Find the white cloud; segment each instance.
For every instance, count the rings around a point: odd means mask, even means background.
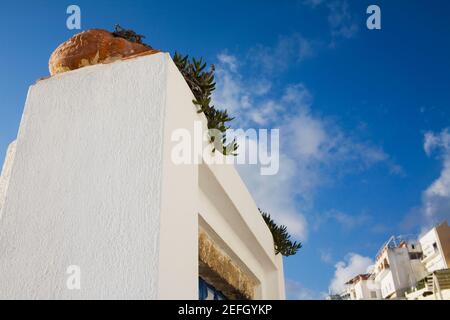
[[[234,56],[223,53],[222,53],[218,55],[218,59],[221,64],[227,65],[230,70],[234,72],[237,70],[237,60]]]
[[[252,66],[260,71],[270,74],[279,73],[286,70],[288,67],[301,62],[315,55],[315,50],[316,42],[310,40],[297,33],[287,36],[280,36],[275,46],[268,46],[258,45],[251,49],[248,54],[247,59],[252,62]]]
[[[247,94],[243,84],[241,75],[237,73],[235,67],[237,65],[229,61],[236,61],[235,57],[230,55],[222,54],[219,57],[219,63],[216,68],[216,78],[219,82],[213,98],[214,100],[213,104],[221,108],[226,108],[230,114],[236,114],[241,108],[246,109],[251,107],[251,103],[250,96]]]
[[[360,215],[354,216],[350,215],[337,211],[332,211],[332,216],[336,221],[347,229],[352,229],[358,226],[365,225],[363,224],[367,223],[370,218],[368,215]]]
[[[213,104],[221,108],[227,109],[231,115],[235,115],[245,110],[249,110],[254,107],[255,99],[268,93],[271,89],[272,83],[263,77],[259,77],[250,81],[244,81],[242,76],[238,71],[238,65],[236,56],[223,53],[218,56],[218,63],[216,66],[216,72],[217,88],[213,96]],[[265,108],[261,111],[261,115],[256,113],[249,113],[255,122],[265,122],[266,117],[271,116],[272,106],[270,100],[265,102]],[[242,127],[247,125],[243,122],[249,120],[244,117],[238,117],[234,123]],[[250,112],[256,111],[254,109]]]
[[[296,158],[314,165],[319,165],[330,167],[338,167],[344,171],[350,168],[353,172],[364,170],[378,163],[385,163],[388,167],[391,173],[398,174],[402,172],[402,168],[396,164],[384,150],[380,146],[375,146],[369,142],[360,140],[357,136],[351,135],[347,133],[332,119],[313,113],[312,108],[312,96],[303,84],[292,85],[287,87],[281,100],[283,105],[287,105],[296,110],[297,114],[289,114],[289,117],[281,120],[287,124],[281,127],[285,135],[290,137],[289,142],[289,146]]]
[[[341,37],[347,39],[354,37],[358,31],[358,26],[353,17],[350,11],[348,1],[345,0],[341,1],[334,1],[328,4],[329,12],[328,21],[331,29],[331,33],[333,37]]]
[[[344,231],[349,231],[354,229],[358,227],[362,227],[367,226],[372,223],[373,217],[366,213],[354,214],[349,214],[338,210],[333,209],[323,213],[314,215],[314,223],[312,226],[315,231],[319,230],[321,226],[331,221],[332,221],[340,225]],[[374,229],[372,226],[371,231],[374,232],[378,231],[378,229]]]
[[[272,88],[272,84],[270,81],[263,79],[262,79],[252,84],[254,85],[253,90],[253,94],[256,96],[261,96],[266,94],[269,93],[270,89]]]
[[[287,298],[291,300],[322,300],[326,297],[326,293],[319,293],[313,290],[309,289],[305,287],[299,282],[294,280],[288,279],[286,279],[286,286]]]
[[[328,177],[333,176],[337,177],[349,174],[358,173],[378,164],[382,164],[386,166],[391,174],[402,174],[403,170],[394,161],[382,148],[367,141],[363,141],[359,137],[346,133],[334,120],[313,113],[310,108],[303,108],[303,111],[285,120],[285,125],[280,128],[281,132],[285,137],[289,137],[286,143],[287,147],[290,151],[290,155],[300,162],[299,166],[304,166],[307,171],[317,171],[323,173],[319,177],[319,181],[314,181],[315,186],[320,181],[324,183],[330,182]]]
[[[277,102],[269,99],[270,100],[263,101],[259,104],[257,108],[254,109],[249,112],[249,116],[250,120],[259,125],[264,125],[268,124],[271,120],[272,119],[276,117],[276,113],[280,111],[282,111],[283,107]]]
[[[308,6],[314,9],[318,7],[323,7],[328,10],[328,14],[327,18],[330,31],[331,41],[330,46],[333,47],[336,45],[336,40],[339,38],[349,39],[354,37],[359,30],[358,24],[351,11],[347,0],[336,0],[327,2],[323,0],[304,0],[303,4]]]
[[[327,213],[327,216],[334,220],[346,229],[349,230],[353,229],[357,227],[362,226],[368,223],[371,219],[372,218],[368,215],[363,213],[364,214],[353,215],[347,214],[336,210],[332,210]]]
[[[427,155],[430,156],[432,155],[433,151],[443,151],[445,157],[449,152],[450,154],[450,135],[448,127],[439,133],[437,134],[430,132],[425,133],[424,138],[424,149]]]
[[[306,241],[308,232],[308,214],[314,206],[314,196],[317,188],[331,182],[338,176],[364,170],[381,162],[389,166],[393,162],[383,149],[346,133],[337,122],[313,112],[313,97],[303,83],[293,84],[274,92],[270,81],[258,73],[244,76],[240,70],[245,68],[249,62],[244,59],[239,61],[235,56],[221,54],[216,69],[217,90],[214,95],[214,105],[228,109],[231,116],[236,118],[232,124],[234,128],[280,128],[280,170],[276,176],[262,176],[257,165],[239,165],[238,169],[259,206],[273,216],[277,222],[287,225],[288,229],[298,240]],[[341,216],[341,222],[350,225],[350,217],[345,222]]]
[[[368,257],[365,257],[355,253],[349,253],[343,261],[339,261],[335,266],[335,271],[334,276],[331,281],[329,287],[330,292],[334,294],[338,294],[342,293],[345,289],[345,283],[354,277],[359,274],[366,273],[371,267],[374,263],[372,259]]]
[[[277,222],[286,225],[290,233],[298,239],[305,241],[307,238],[307,222],[305,216],[297,207],[295,199],[296,193],[296,182],[292,175],[295,171],[295,162],[290,158],[283,154],[280,155],[280,168],[278,174],[273,176],[266,176],[259,174],[259,167],[254,165],[239,165],[237,167],[245,182],[260,208],[270,213]]]
[[[312,96],[304,84],[296,84],[294,85],[290,85],[286,87],[284,93],[282,97],[282,102],[295,104],[296,107],[299,108],[299,111],[305,111],[309,110],[312,103]]]
[[[328,250],[320,250],[320,257],[321,261],[325,263],[330,264],[333,262],[333,258],[331,252]]]
[[[424,149],[427,155],[430,156],[436,153],[442,161],[442,167],[440,175],[422,194],[422,211],[426,223],[430,225],[434,224],[450,217],[450,136],[449,129],[445,129],[438,133],[426,132],[424,139]]]
[[[294,151],[298,156],[306,158],[313,158],[317,160],[323,159],[326,155],[326,151],[324,148],[328,141],[328,135],[326,131],[324,122],[308,113],[302,113],[290,121],[288,125],[289,133],[293,134],[293,139],[292,143],[294,147]]]

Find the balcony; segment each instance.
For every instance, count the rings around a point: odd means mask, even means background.
[[[425,264],[429,263],[429,262],[437,256],[438,256],[439,252],[440,251],[435,250],[431,255],[427,255],[426,257],[425,254],[421,260],[422,263]]]

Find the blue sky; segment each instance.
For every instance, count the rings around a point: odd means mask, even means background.
[[[285,259],[285,272],[289,298],[321,298],[330,288],[338,290],[344,278],[365,270],[384,241],[392,234],[417,234],[424,228],[450,216],[450,133],[445,129],[450,127],[450,18],[450,2],[443,0],[392,0],[388,1],[342,0],[300,0],[296,1],[171,1],[74,1],[82,9],[82,29],[97,28],[110,29],[117,23],[147,36],[146,41],[154,47],[172,53],[176,50],[203,58],[217,66],[218,90],[215,99],[217,106],[226,108],[235,116],[234,127],[251,128],[279,128],[281,152],[280,173],[273,177],[260,177],[251,167],[239,169],[259,205],[288,226],[304,246],[296,256]],[[0,56],[0,156],[3,160],[8,143],[15,139],[29,84],[48,74],[47,63],[52,50],[75,33],[65,28],[67,1],[21,1],[2,3],[0,10],[0,34],[3,44]],[[382,14],[382,29],[374,31],[366,28],[366,8],[371,4],[380,5]]]

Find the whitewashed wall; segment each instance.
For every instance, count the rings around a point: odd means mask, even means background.
[[[161,54],[154,57],[132,60],[125,63],[115,63],[107,66],[99,65],[59,75],[38,83],[30,88],[17,142],[17,149],[0,226],[0,298],[157,298],[157,262],[161,200],[162,144],[166,81],[166,57]],[[69,290],[66,286],[66,268],[72,264],[81,267],[81,290]]]
[[[1,220],[1,215],[2,209],[5,199],[6,193],[10,178],[12,167],[14,160],[16,148],[16,141],[10,143],[7,150],[5,159],[0,176],[0,218]]]
[[[198,299],[198,235],[199,219],[214,229],[219,244],[227,245],[228,252],[260,282],[257,298],[284,299],[284,279],[281,257],[274,255],[271,234],[262,219],[253,200],[233,167],[186,165],[176,166],[171,160],[173,130],[183,128],[193,133],[196,119],[206,128],[206,119],[197,113],[192,103],[193,95],[169,56],[163,53],[136,59],[89,67],[58,75],[34,85],[30,89],[18,136],[16,150],[0,222],[0,298],[51,299]],[[81,267],[81,290],[68,290],[66,269],[70,264]],[[201,185],[205,172],[210,172],[212,179]],[[227,225],[215,224],[216,219],[226,219]],[[222,203],[233,210],[223,210]],[[208,188],[208,184],[217,185],[216,189]]]
[[[438,234],[435,227],[433,228],[425,234],[420,238],[420,242],[423,249],[424,257],[425,255],[424,261],[426,265],[428,272],[433,272],[437,270],[447,269],[447,264],[445,258],[442,253],[442,249]],[[435,244],[437,248],[435,249],[432,244]]]

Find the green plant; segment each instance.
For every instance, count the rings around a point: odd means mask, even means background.
[[[237,155],[238,145],[235,140],[227,144],[226,132],[230,127],[226,124],[233,120],[228,114],[227,110],[218,110],[211,103],[212,94],[215,89],[214,75],[215,69],[214,65],[211,66],[209,71],[205,71],[207,64],[201,59],[192,58],[190,61],[188,54],[184,56],[176,52],[173,59],[175,64],[181,73],[192,92],[195,98],[193,102],[198,108],[197,112],[206,115],[208,128],[210,131],[210,141],[214,146],[212,151],[218,150],[225,155]],[[302,246],[300,242],[292,242],[286,226],[276,224],[269,214],[259,209],[262,216],[273,236],[275,253],[285,256],[295,255]],[[143,44],[150,48],[152,47],[141,42],[144,37],[131,30],[124,29],[120,25],[116,25],[115,30],[112,34],[117,37],[123,38],[135,43]],[[220,133],[219,138],[214,132],[215,129]]]
[[[116,37],[117,37],[125,39],[131,42],[141,44],[150,48],[152,47],[146,44],[141,40],[146,37],[138,34],[132,30],[127,29],[123,28],[118,24],[116,24],[113,32],[111,33]]]
[[[211,103],[211,98],[212,94],[215,89],[214,75],[215,69],[213,64],[209,71],[205,71],[206,63],[201,59],[194,59],[190,60],[188,56],[184,56],[176,52],[173,59],[175,64],[181,73],[193,93],[195,98],[193,102],[198,108],[197,112],[206,115],[210,141],[213,145],[213,152],[218,150],[225,155],[237,155],[238,145],[235,140],[227,144],[226,132],[230,127],[226,124],[233,120],[228,114],[226,110],[218,110]],[[115,29],[112,33],[115,37],[119,37],[135,43],[142,44],[152,49],[152,47],[142,42],[142,39],[146,37],[138,34],[132,30],[125,29],[116,23]]]
[[[299,241],[298,244],[295,240],[293,243],[290,239],[291,237],[287,230],[287,227],[283,225],[279,226],[271,217],[269,213],[263,212],[260,208],[259,210],[262,216],[273,236],[275,253],[277,254],[281,253],[284,256],[288,256],[295,255],[302,246],[302,245]]]
[[[238,144],[234,140],[227,145],[226,132],[229,127],[227,123],[233,120],[228,114],[226,110],[218,110],[211,103],[211,98],[212,94],[215,89],[214,75],[215,69],[214,65],[211,66],[209,71],[205,71],[207,64],[201,59],[189,59],[188,55],[184,56],[176,52],[173,59],[175,64],[181,73],[193,93],[195,98],[193,102],[198,108],[198,113],[204,113],[207,119],[207,124],[210,134],[210,141],[214,146],[213,151],[218,150],[225,155],[237,155]]]

